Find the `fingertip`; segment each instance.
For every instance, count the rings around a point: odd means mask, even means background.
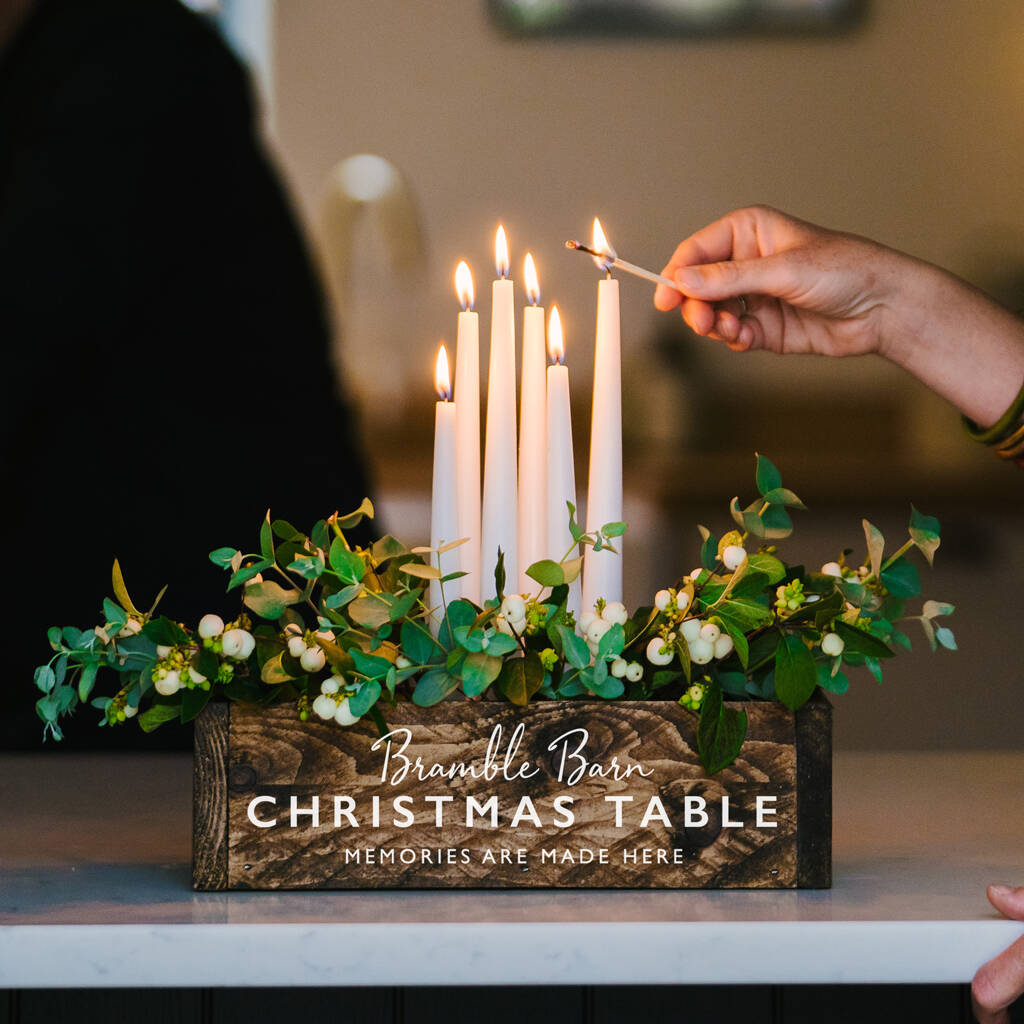
[[[694,299],[688,298],[683,301],[684,318],[690,327],[699,335],[708,336],[714,328],[716,316],[715,309],[708,303]]]
[[[1005,916],[1016,917],[1024,915],[1024,887],[1015,887],[1005,884],[988,885],[986,892],[990,903]]]
[[[719,310],[716,317],[715,331],[722,340],[731,343],[738,341],[741,328],[739,320],[732,314],[724,310]]]
[[[682,297],[678,291],[663,284],[658,284],[655,291],[653,300],[656,308],[661,311],[666,312],[673,309],[681,303]]]

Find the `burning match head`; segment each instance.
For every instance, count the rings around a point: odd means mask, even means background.
[[[575,240],[566,240],[565,245],[566,249],[575,250],[582,248],[579,242]]]

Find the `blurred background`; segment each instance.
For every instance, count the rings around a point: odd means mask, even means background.
[[[422,534],[428,520],[432,360],[439,337],[453,342],[456,311],[451,272],[462,257],[473,266],[483,326],[488,320],[494,225],[507,225],[517,277],[527,248],[537,259],[544,302],[560,305],[573,384],[579,487],[584,487],[597,272],[589,260],[563,250],[565,238],[588,236],[595,214],[623,257],[659,270],[681,238],[734,207],[759,201],[836,228],[864,234],[947,267],[1016,309],[1024,309],[1024,118],[1024,7],[1015,0],[911,0],[840,8],[836,29],[748,32],[727,17],[718,34],[645,31],[516,33],[485,2],[408,3],[287,0],[268,10],[271,139],[322,261],[336,313],[338,355],[356,398],[382,513],[404,535]],[[831,361],[735,353],[689,334],[679,318],[656,313],[647,284],[622,278],[627,510],[627,601],[648,601],[667,571],[697,563],[697,521],[724,531],[732,495],[751,500],[754,450],[768,454],[811,509],[799,515],[787,555],[819,565],[846,546],[863,549],[861,518],[867,516],[898,544],[912,502],[943,520],[944,540],[934,571],[924,573],[926,594],[954,602],[959,653],[930,656],[925,649],[888,667],[883,688],[861,671],[835,706],[836,744],[847,747],[1012,747],[1024,744],[1024,693],[1013,645],[1013,609],[1024,563],[1020,524],[1022,477],[965,438],[955,411],[907,376],[877,358]],[[407,223],[393,223],[394,194],[339,222],[346,158],[362,152],[386,159],[402,182],[378,187],[407,193]],[[557,27],[559,12],[580,5],[538,2]],[[729,13],[736,3],[677,6]]]
[[[621,256],[657,271],[684,236],[737,206],[763,202],[824,225],[872,237],[952,269],[1014,309],[1024,309],[1024,118],[1024,7],[1016,0],[903,0],[899,3],[714,0],[605,4],[566,0],[450,0],[410,4],[401,0],[196,0],[188,5],[223,34],[253,74],[259,125],[310,245],[328,297],[333,365],[354,411],[381,519],[404,539],[425,540],[428,529],[434,357],[439,339],[454,343],[457,304],[451,279],[458,260],[470,261],[486,339],[495,226],[508,228],[520,298],[523,254],[536,257],[545,306],[557,302],[567,331],[580,494],[584,494],[597,272],[590,260],[564,250],[565,238],[587,238],[596,214]],[[862,516],[878,524],[895,545],[902,542],[910,503],[942,520],[944,541],[934,571],[924,573],[926,595],[954,603],[959,653],[899,658],[880,688],[866,672],[854,672],[850,693],[835,700],[836,745],[845,748],[1017,747],[1024,743],[1024,700],[1015,653],[1015,603],[1024,562],[1020,523],[1021,475],[966,439],[953,409],[880,359],[823,360],[734,353],[690,334],[677,316],[656,313],[648,284],[622,278],[627,603],[634,606],[697,561],[698,521],[719,532],[729,528],[728,499],[752,497],[754,450],[767,454],[808,505],[783,553],[818,566],[847,546],[863,549]]]

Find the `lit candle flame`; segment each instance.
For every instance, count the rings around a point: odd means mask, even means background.
[[[558,364],[562,364],[564,360],[565,350],[562,326],[559,312],[557,306],[553,305],[549,316],[548,333],[548,350],[552,361]]]
[[[508,243],[505,231],[503,225],[499,225],[496,233],[495,244],[495,263],[498,276],[503,279],[509,277],[510,273],[510,260]]]
[[[474,306],[475,297],[473,280],[471,271],[466,261],[460,261],[455,272],[455,290],[463,311],[472,310]]]
[[[448,401],[452,393],[448,358],[445,345],[443,343],[439,349],[436,363],[435,376],[435,388],[440,401]]]
[[[528,252],[525,257],[524,262],[524,278],[525,286],[529,303],[534,306],[538,305],[540,300],[540,289],[539,282],[534,261],[532,254]]]
[[[605,254],[605,258],[593,257],[595,264],[602,270],[609,271],[616,256],[615,251],[608,242],[599,220],[595,217],[593,224],[592,248],[598,252]]]

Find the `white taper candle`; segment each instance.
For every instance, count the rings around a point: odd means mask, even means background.
[[[546,428],[545,368],[546,364],[544,309],[539,305],[540,289],[532,255],[527,253],[524,263],[524,278],[529,305],[524,310],[519,431],[518,495],[518,551],[520,572],[518,587],[523,594],[534,590],[537,584],[526,575],[526,569],[535,562],[547,557],[546,516]]]
[[[595,350],[595,361],[586,527],[588,532],[596,531],[606,523],[622,521],[622,437],[620,327],[618,282],[610,278],[599,281]],[[616,538],[617,553],[586,548],[583,583],[583,609],[591,610],[599,598],[611,602],[622,601],[622,538]]]
[[[431,547],[437,549],[458,539],[458,520],[456,494],[456,404],[448,400],[451,394],[450,377],[446,349],[442,344],[438,354],[435,382],[440,401],[436,402],[431,511]],[[428,590],[429,602],[432,610],[431,627],[437,636],[443,616],[441,583],[431,579]],[[458,547],[437,557],[432,557],[431,564],[439,567],[443,575],[458,569]],[[449,601],[453,595],[445,593]]]
[[[507,590],[513,591],[518,583],[516,378],[514,300],[514,286],[509,277],[509,254],[504,228],[499,226],[496,238],[496,265],[500,277],[492,285],[492,313],[488,379],[481,534],[481,592],[484,599],[495,596],[493,573],[499,548],[503,551]]]
[[[469,538],[458,550],[460,569],[468,574],[457,581],[453,592],[479,605],[481,601],[480,545],[481,537],[480,377],[479,354],[479,315],[473,310],[474,292],[472,275],[465,261],[459,263],[455,275],[456,291],[463,308],[458,317],[455,387],[456,427],[456,482],[459,538]]]
[[[569,527],[568,503],[576,504],[575,470],[568,369],[564,362],[564,341],[558,307],[552,306],[547,340],[553,364],[547,367],[546,420],[547,450],[546,483],[546,557],[558,561],[571,549],[573,539]],[[581,609],[581,582],[578,576],[570,585],[567,608],[578,620]]]

